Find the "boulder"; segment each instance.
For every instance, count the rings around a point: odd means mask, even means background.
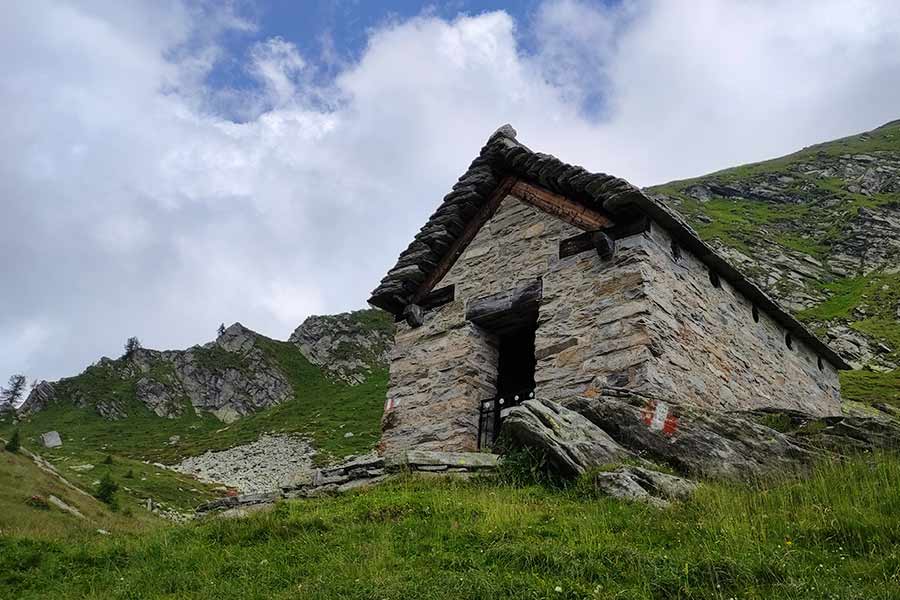
[[[635,458],[635,454],[620,445],[607,433],[584,417],[551,401],[534,399],[512,408],[504,421],[504,431],[523,446],[541,450],[559,474],[565,477],[574,477],[590,469],[612,464],[626,458]]]
[[[606,433],[619,444],[642,456],[667,465],[688,476],[748,480],[776,472],[798,472],[806,470],[817,454],[784,434],[758,422],[749,414],[711,411],[620,390],[606,390],[595,398],[576,397],[563,402],[564,406],[580,414]],[[660,413],[665,414],[660,425]]]
[[[45,433],[41,435],[41,441],[42,445],[46,448],[56,448],[62,446],[62,441],[60,435],[57,431],[51,431]]]
[[[680,477],[645,468],[634,466],[624,466],[612,471],[601,471],[593,474],[592,481],[595,488],[599,491],[614,498],[644,502],[660,507],[667,506],[670,500],[680,500],[687,499],[697,487],[696,483]]]

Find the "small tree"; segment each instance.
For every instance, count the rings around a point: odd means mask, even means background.
[[[10,377],[6,388],[2,388],[0,391],[0,403],[7,403],[13,406],[16,404],[21,397],[27,385],[27,380],[25,376],[21,374],[15,374]]]
[[[94,496],[111,507],[115,508],[117,504],[116,494],[119,487],[114,481],[108,471],[101,479]]]
[[[112,455],[107,455],[104,460],[103,463],[105,465],[112,465],[113,463],[113,459]]]
[[[13,433],[11,437],[5,446],[5,450],[14,453],[18,451],[20,447],[20,434],[17,428]]]
[[[226,330],[224,323],[221,323],[217,331],[218,337],[221,337],[225,332],[225,328]]]
[[[125,357],[129,357],[133,355],[133,353],[142,347],[140,341],[137,337],[133,336],[129,337],[125,344]]]

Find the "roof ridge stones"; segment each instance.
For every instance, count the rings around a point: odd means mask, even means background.
[[[538,184],[542,187],[565,196],[576,197],[595,209],[607,212],[603,207],[606,200],[618,206],[614,199],[642,193],[627,181],[602,173],[594,174],[579,166],[569,165],[550,155],[532,151],[516,140],[517,133],[511,125],[506,124],[496,130],[466,171],[459,179],[407,248],[371,295],[369,303],[399,315],[420,285],[443,257],[469,220],[488,199],[506,175],[512,175]]]

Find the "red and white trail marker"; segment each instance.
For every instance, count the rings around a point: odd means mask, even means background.
[[[649,400],[642,410],[641,419],[652,431],[660,431],[667,436],[671,436],[676,432],[678,424],[678,419],[673,410],[668,404],[662,401]]]

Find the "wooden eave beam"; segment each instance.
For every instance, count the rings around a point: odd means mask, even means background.
[[[521,180],[517,180],[510,190],[509,194],[543,211],[585,231],[594,231],[609,228],[615,224],[605,215],[576,203],[561,195],[536,186]]]

